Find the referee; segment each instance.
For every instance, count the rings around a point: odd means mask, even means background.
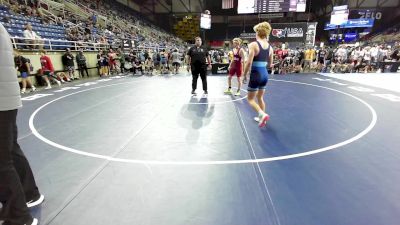
[[[192,73],[192,90],[191,94],[196,96],[197,82],[199,74],[202,80],[203,90],[204,90],[204,94],[208,94],[207,87],[207,79],[206,75],[207,69],[206,58],[208,62],[208,67],[210,70],[211,66],[211,60],[207,50],[203,47],[201,47],[202,43],[202,39],[200,37],[196,37],[195,40],[195,46],[189,49],[188,54],[187,52],[188,58],[188,72],[189,70],[189,65],[190,65]]]

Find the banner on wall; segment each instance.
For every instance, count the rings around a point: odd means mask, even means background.
[[[305,42],[306,38],[307,27],[307,23],[278,23],[276,24],[271,24],[272,29],[271,33],[269,37],[269,41],[274,42]],[[244,39],[255,39],[255,33],[243,33],[239,36]]]
[[[275,24],[271,24],[272,30],[268,40],[271,42],[286,42],[291,43],[289,42],[305,43],[309,43],[313,45],[315,43],[315,39],[316,29],[317,23],[277,23]],[[250,39],[255,40],[255,33],[243,33],[239,36],[243,39]]]
[[[384,7],[386,8],[382,8],[360,9],[355,9],[351,10],[349,15],[349,19],[373,19],[374,21],[374,27],[378,29],[382,26],[386,27],[386,24],[390,25],[399,15],[400,17],[400,12],[397,7]]]
[[[349,19],[347,22],[339,26],[341,28],[355,28],[362,27],[369,28],[374,26],[374,19]],[[328,24],[325,25],[324,30],[332,30],[337,29],[338,26],[337,25],[328,23]]]
[[[270,39],[271,42],[302,42],[304,43],[306,39],[307,27],[307,23],[281,23],[277,24],[271,24],[272,28]]]
[[[214,64],[212,64],[212,69],[211,69],[213,74],[228,74],[229,70],[228,72],[229,64],[217,63]]]
[[[349,18],[352,19],[366,19],[381,20],[383,16],[383,10],[387,11],[386,13],[390,13],[388,12],[390,10],[386,9],[353,9],[355,10],[351,10],[350,13]]]
[[[135,47],[134,41],[133,41],[129,39],[123,39],[122,42],[122,49],[125,51],[129,51],[134,47]]]
[[[316,22],[314,23],[307,23],[307,28],[306,39],[306,43],[304,43],[308,46],[313,46],[315,45],[315,41],[316,33],[317,24]]]

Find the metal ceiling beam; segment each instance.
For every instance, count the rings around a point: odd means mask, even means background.
[[[379,0],[377,4],[378,7],[384,7],[382,6],[390,0]]]
[[[361,8],[361,6],[365,1],[366,0],[362,0],[358,3],[357,8]]]
[[[172,13],[170,9],[163,4],[160,0],[156,0],[163,8],[164,6],[164,10],[165,9],[170,13]]]
[[[147,6],[143,5],[142,4],[141,8],[145,9],[150,12],[154,14],[154,11],[148,8]]]
[[[181,0],[179,0],[181,3],[189,13],[191,10],[185,5],[187,4],[183,4],[185,3]]]
[[[201,11],[204,11],[205,10],[204,5],[204,4],[203,0],[199,0],[200,8],[201,6]]]

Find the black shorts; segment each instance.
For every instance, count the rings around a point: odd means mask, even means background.
[[[324,60],[325,62],[324,58],[319,58],[318,61],[320,64],[324,64]]]
[[[173,62],[172,64],[175,68],[175,66],[179,67],[180,65],[180,63],[178,62]]]

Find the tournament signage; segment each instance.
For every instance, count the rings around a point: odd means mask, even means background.
[[[316,22],[312,23],[308,23],[307,26],[306,41],[306,45],[309,46],[314,46],[315,42],[315,40],[317,24]]]
[[[400,14],[398,8],[399,7],[387,7],[389,8],[371,9],[359,9],[351,10],[349,16],[350,19],[370,19],[374,20],[374,25],[375,27],[379,27],[383,25],[384,24],[391,23],[397,19],[397,18]]]
[[[380,11],[375,10],[377,9],[365,9],[361,10],[352,10],[350,14],[350,16],[354,18],[367,19],[381,20],[382,18],[383,13]]]
[[[280,23],[278,24],[271,24],[272,28],[272,29],[269,41],[273,42],[302,42],[304,43],[306,39],[307,27],[307,23]]]
[[[133,41],[129,39],[123,39],[122,42],[122,49],[125,51],[130,51],[134,45]]]
[[[272,29],[271,33],[269,37],[269,41],[274,42],[300,42],[305,43],[306,41],[306,36],[308,27],[307,23],[277,23],[275,24],[271,24]],[[255,33],[243,33],[239,36],[244,39],[255,39]],[[314,34],[315,36],[315,31]]]
[[[259,13],[258,18],[265,19],[280,18],[284,17],[284,14],[282,13],[272,13],[270,14],[260,14]]]
[[[238,14],[260,13],[283,12],[305,12],[306,8],[306,0],[238,0],[238,5],[237,10],[238,8]]]
[[[373,27],[374,23],[374,19],[351,19],[347,21],[347,22],[344,26],[344,28],[348,28],[363,27]]]
[[[338,6],[334,7],[331,13],[331,18],[330,22],[331,24],[340,25],[344,23],[348,20],[349,12],[347,4],[342,6]]]
[[[352,28],[363,27],[367,28],[375,26],[374,25],[374,19],[349,19],[347,22],[341,25],[340,24],[340,28]],[[332,30],[337,29],[338,26],[337,25],[328,23],[327,25],[326,23],[324,30]]]
[[[212,64],[212,73],[215,74],[228,74],[228,72],[229,64],[215,63],[216,64]]]

